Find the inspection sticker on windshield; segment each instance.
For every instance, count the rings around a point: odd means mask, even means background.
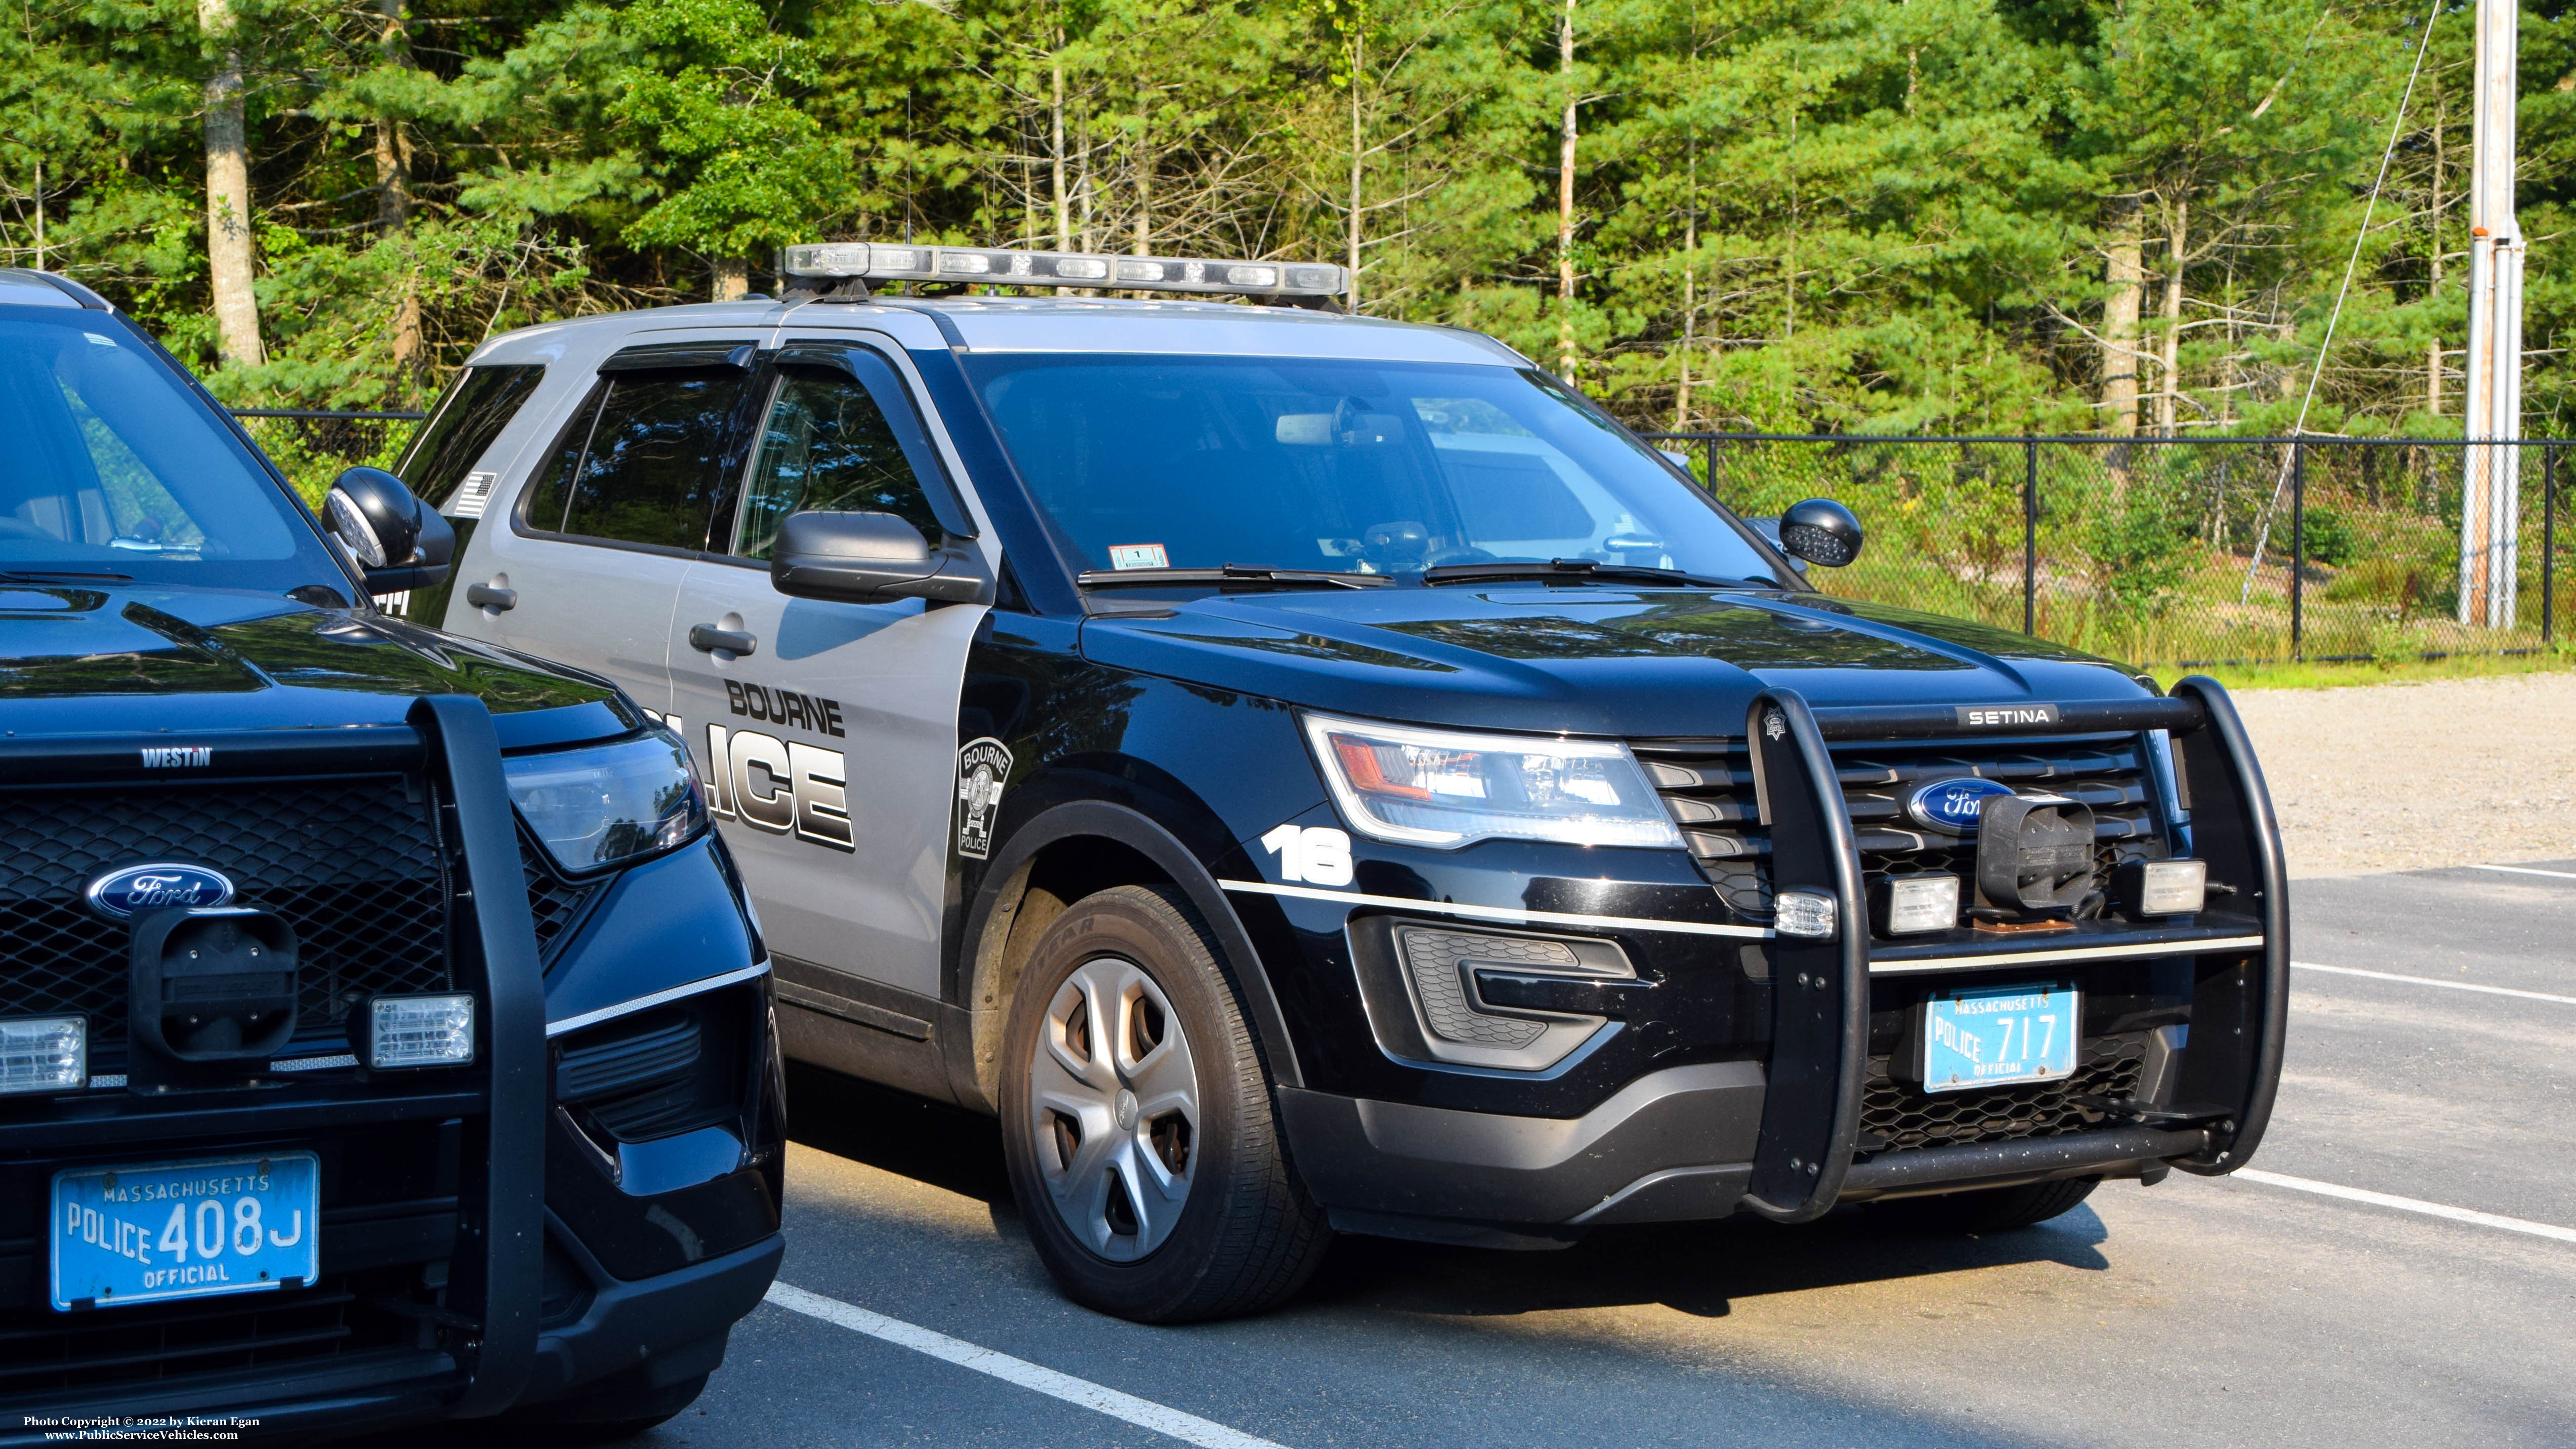
[[[2058,1080],[2074,1074],[2081,994],[2068,986],[2051,984],[1963,990],[1930,999],[1924,1005],[1922,1077],[1927,1093]]]
[[[1165,546],[1157,542],[1109,546],[1108,551],[1112,569],[1121,570],[1170,567]]]

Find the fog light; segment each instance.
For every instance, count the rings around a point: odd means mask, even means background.
[[[356,1043],[360,1057],[376,1070],[465,1065],[474,1061],[474,997],[458,995],[384,996],[372,997],[353,1019],[362,1025],[365,1041]]]
[[[78,1016],[0,1019],[0,1094],[76,1091],[87,1087],[86,1018]]]
[[[2140,862],[2136,863],[2137,879],[2132,895],[2135,913],[2148,916],[2193,914],[2202,909],[2205,903],[2207,879],[2206,862],[2197,859]]]
[[[1836,901],[1832,896],[1813,891],[1783,891],[1776,895],[1774,901],[1775,918],[1774,927],[1778,935],[1821,939],[1834,937],[1837,927]]]
[[[1960,879],[1953,874],[1892,878],[1882,884],[1881,930],[1890,936],[1953,929],[1959,915]]]

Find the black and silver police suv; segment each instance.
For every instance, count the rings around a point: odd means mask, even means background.
[[[386,617],[365,596],[441,578],[453,536],[387,473],[354,469],[331,495],[327,533],[237,426],[145,333],[84,288],[44,273],[0,270],[0,942],[0,1443],[64,1437],[65,1424],[219,1414],[268,1432],[346,1432],[500,1413],[612,1430],[677,1413],[720,1362],[731,1325],[758,1303],[780,1259],[781,1108],[765,949],[682,750],[608,683]]]
[[[1575,392],[1490,338],[1305,309],[1196,300],[891,295],[888,283],[978,281],[1322,301],[1342,285],[1334,266],[852,243],[790,249],[788,297],[593,318],[493,339],[469,360],[407,466],[461,536],[456,587],[412,595],[420,618],[607,673],[687,740],[768,930],[788,1054],[1001,1115],[1012,1180],[1038,1250],[1070,1294],[1113,1313],[1166,1321],[1256,1309],[1294,1291],[1332,1230],[1525,1248],[1563,1244],[1600,1225],[1757,1215],[1797,1222],[1852,1202],[1926,1222],[2005,1227],[2064,1213],[2100,1181],[2233,1170],[2261,1140],[2278,1072],[2288,958],[2279,850],[2261,778],[2225,693],[2202,679],[2163,695],[2116,666],[2002,630],[1819,594],[1799,570],[1858,556],[1859,523],[1830,500],[1789,509],[1772,544]]]

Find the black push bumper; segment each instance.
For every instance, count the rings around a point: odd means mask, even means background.
[[[455,985],[481,1003],[477,1064],[406,1079],[316,1060],[317,1068],[260,1090],[160,1099],[100,1087],[0,1119],[0,1445],[46,1441],[91,1421],[187,1415],[257,1420],[250,1437],[351,1434],[598,1398],[615,1404],[702,1376],[719,1364],[731,1326],[760,1302],[784,1251],[777,1229],[778,1070],[763,966],[728,973],[725,1015],[756,1048],[738,1058],[747,1110],[740,1166],[721,1180],[661,1189],[604,1179],[616,1222],[664,1220],[669,1254],[588,1253],[581,1230],[552,1215],[550,1124],[569,1120],[553,1104],[546,990],[518,832],[492,719],[477,699],[421,699],[406,725],[305,732],[265,755],[253,739],[217,751],[215,777],[288,778],[317,790],[334,779],[408,779],[414,800],[446,801],[453,883],[449,960]],[[22,1238],[53,1170],[79,1162],[173,1160],[252,1149],[321,1150],[328,1182],[319,1225],[321,1280],[270,1292],[58,1314],[42,1306],[43,1240]],[[612,967],[673,959],[672,943],[755,962],[757,949],[717,862],[695,847],[642,868],[664,909],[593,912],[580,938]],[[585,974],[577,951],[558,955],[558,982]]]
[[[1880,711],[1812,711],[1792,692],[1767,693],[1754,702],[1748,729],[1778,885],[1832,894],[1844,929],[1831,940],[1772,942],[1773,1028],[1769,1060],[1699,1064],[1647,1074],[1580,1118],[1515,1117],[1281,1089],[1278,1096],[1294,1162],[1343,1230],[1488,1246],[1553,1247],[1596,1225],[1717,1218],[1748,1210],[1784,1223],[1814,1219],[1842,1203],[2079,1177],[2158,1179],[2173,1167],[2207,1175],[2234,1170],[2253,1153],[2271,1113],[2285,1032],[2289,951],[2282,857],[2267,792],[2231,703],[2214,682],[2185,679],[2170,698],[2066,712],[2055,730],[2168,729],[2191,780],[2194,853],[2208,862],[2210,880],[2241,913],[2191,929],[2080,933],[2078,956],[2174,958],[2190,962],[2189,1045],[2176,1053],[2164,1095],[2203,1109],[2143,1121],[2103,1112],[2084,1130],[1896,1150],[1863,1134],[1874,981],[1945,966],[1920,948],[1871,949],[1857,852],[1826,739],[1933,734],[1946,720]],[[2051,951],[2015,947],[1975,965],[2043,964]]]

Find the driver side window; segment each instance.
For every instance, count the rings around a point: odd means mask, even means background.
[[[935,544],[945,530],[911,461],[884,412],[868,389],[846,373],[820,366],[798,365],[782,368],[736,517],[732,554],[749,559],[768,559],[783,521],[793,513],[810,510],[882,512],[902,517]]]

